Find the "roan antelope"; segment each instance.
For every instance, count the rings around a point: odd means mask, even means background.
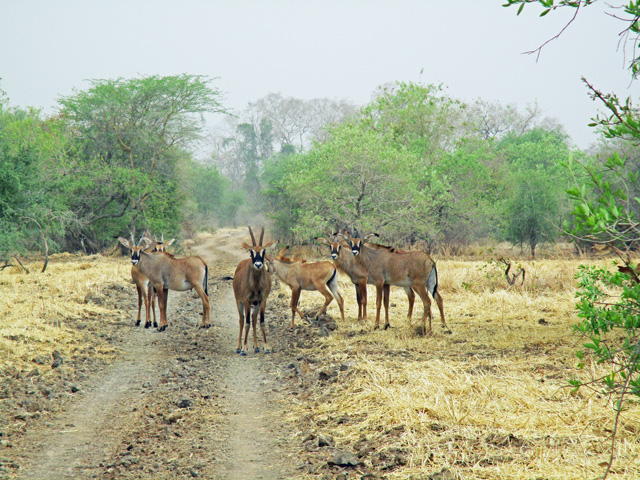
[[[369,238],[378,234],[368,234],[361,239],[344,235],[347,244],[351,249],[357,263],[367,270],[369,278],[375,284],[377,293],[377,307],[375,328],[379,328],[382,298],[384,293],[385,315],[385,329],[389,327],[389,291],[391,285],[412,288],[422,298],[424,310],[422,320],[425,334],[432,331],[431,320],[431,303],[427,291],[432,295],[438,306],[441,318],[442,326],[449,332],[445,320],[442,297],[437,290],[438,282],[436,264],[428,254],[420,251],[406,252],[399,252],[392,248],[384,249],[371,248],[365,243]],[[429,327],[427,331],[426,324],[427,317],[429,321]]]
[[[238,264],[233,277],[233,288],[239,316],[239,335],[236,353],[247,355],[249,328],[253,326],[254,351],[259,352],[256,329],[259,313],[260,317],[260,327],[262,333],[265,353],[270,353],[265,330],[265,311],[267,299],[271,288],[271,277],[266,267],[265,261],[266,249],[276,242],[271,241],[263,246],[264,226],[261,232],[259,242],[256,242],[254,235],[249,225],[249,230],[253,245],[243,242],[242,247],[250,252],[251,258],[243,260]],[[243,344],[242,337],[243,327],[245,332]]]
[[[135,325],[139,326],[141,322],[141,308],[143,301],[145,308],[145,317],[146,319],[144,327],[149,328],[152,324],[150,316],[151,311],[153,314],[153,326],[158,328],[155,311],[155,300],[156,294],[155,289],[151,286],[148,278],[142,273],[137,265],[132,265],[131,274],[133,282],[136,286],[138,297],[138,304],[137,319]],[[152,249],[154,253],[165,253],[165,248],[174,243],[175,238],[167,242],[161,241],[155,241],[143,249],[147,250]],[[133,244],[133,235],[132,242]]]
[[[336,238],[336,234],[334,234],[333,241],[324,237],[316,237],[317,241],[329,246],[331,256],[337,269],[345,273],[351,280],[355,287],[356,295],[356,299],[358,306],[358,321],[366,320],[367,316],[366,308],[367,304],[367,283],[373,284],[369,277],[366,269],[361,264],[357,263],[351,251],[343,250],[341,241]],[[415,293],[411,287],[405,287],[409,304],[407,318],[411,320],[415,298]],[[378,249],[391,249],[389,247],[372,243],[368,243],[368,247]]]
[[[208,328],[210,324],[210,306],[207,289],[208,266],[201,257],[194,256],[178,259],[173,258],[167,254],[155,254],[145,252],[143,248],[119,236],[120,243],[131,250],[131,259],[134,266],[138,266],[140,272],[148,278],[151,285],[157,293],[160,313],[160,320],[158,331],[164,331],[168,325],[166,312],[168,295],[168,290],[185,291],[194,288],[202,300],[203,310],[201,328]],[[148,244],[154,244],[150,239],[142,238]]]
[[[318,316],[325,312],[334,297],[340,309],[342,321],[344,322],[344,303],[338,289],[338,277],[336,267],[330,262],[326,261],[314,262],[296,261],[284,256],[288,247],[284,247],[275,258],[268,257],[270,267],[282,282],[288,285],[292,292],[291,301],[292,319],[290,327],[294,326],[295,313],[298,313],[302,319],[306,319],[304,315],[297,307],[301,291],[306,290],[312,291],[317,290],[325,297],[325,302],[319,312]]]

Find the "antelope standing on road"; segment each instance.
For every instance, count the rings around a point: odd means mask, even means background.
[[[445,320],[442,297],[437,290],[438,282],[436,264],[427,253],[419,251],[409,252],[399,252],[394,249],[379,249],[369,248],[366,243],[369,238],[378,234],[368,234],[361,239],[348,236],[344,236],[358,264],[368,271],[368,275],[375,285],[377,293],[377,307],[375,328],[379,328],[382,298],[384,293],[385,313],[385,329],[389,327],[389,293],[390,285],[412,288],[422,299],[424,309],[422,319],[425,334],[432,331],[431,318],[431,303],[427,291],[432,295],[438,306],[440,313],[442,325],[449,332]],[[426,324],[427,317],[429,321],[429,327],[427,331]]]
[[[201,328],[208,328],[210,324],[210,306],[207,289],[208,266],[201,257],[194,256],[178,259],[173,258],[167,254],[154,254],[145,252],[143,248],[119,236],[120,243],[131,250],[131,259],[134,266],[138,266],[141,273],[149,279],[150,284],[155,290],[157,294],[160,313],[160,322],[157,331],[164,331],[168,325],[166,312],[168,295],[168,290],[183,291],[195,289],[202,301],[203,309]],[[153,244],[150,239],[142,238],[148,244]]]
[[[291,303],[292,316],[291,327],[294,326],[295,313],[298,313],[302,319],[306,319],[304,315],[297,307],[301,291],[306,290],[312,291],[317,290],[325,297],[325,302],[319,312],[318,316],[325,312],[334,297],[339,306],[343,323],[344,321],[344,302],[338,290],[337,268],[329,261],[313,262],[295,261],[284,256],[288,247],[284,247],[275,258],[268,258],[269,264],[279,279],[290,287],[292,292]]]
[[[156,294],[155,289],[151,286],[148,278],[142,273],[137,265],[132,265],[131,274],[133,282],[136,286],[138,297],[138,304],[137,319],[135,325],[139,326],[141,322],[141,307],[144,300],[145,312],[145,323],[144,328],[149,328],[152,324],[150,317],[150,312],[153,312],[153,326],[158,328],[155,311],[155,302]],[[153,253],[165,253],[165,249],[175,241],[175,238],[167,242],[155,240],[152,244],[148,245],[145,250],[153,249]],[[133,235],[132,242],[133,244]]]
[[[373,284],[373,281],[369,278],[367,270],[360,264],[355,259],[351,251],[343,250],[341,241],[336,238],[334,233],[333,241],[323,237],[315,237],[319,242],[329,246],[331,256],[337,269],[348,275],[355,286],[358,309],[358,321],[367,320],[367,315],[366,309],[367,303],[367,283]],[[415,298],[415,293],[411,287],[404,287],[408,298],[409,306],[407,318],[411,320]],[[369,243],[368,247],[377,249],[391,249],[387,246]]]
[[[239,337],[236,352],[246,356],[248,345],[248,336],[251,325],[253,329],[254,351],[259,352],[256,329],[258,319],[260,315],[260,327],[262,333],[265,353],[270,353],[265,332],[265,311],[267,299],[271,288],[271,277],[266,267],[265,261],[266,249],[276,242],[269,242],[263,246],[264,226],[261,232],[259,242],[256,242],[254,235],[249,225],[249,230],[253,245],[249,245],[244,241],[242,245],[244,249],[250,252],[251,258],[243,260],[238,264],[233,277],[233,288],[239,316]],[[245,332],[243,345],[242,340],[243,327]]]

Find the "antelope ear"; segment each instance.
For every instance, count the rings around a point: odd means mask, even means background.
[[[263,248],[264,249],[265,249],[277,243],[276,241],[272,241],[262,246]]]
[[[344,240],[340,240],[342,241],[338,242],[339,244],[340,245],[346,248],[350,249],[352,248],[351,244]]]
[[[153,241],[146,237],[141,237],[140,241],[144,241],[147,245],[150,245],[154,243]]]
[[[132,249],[132,247],[129,241],[122,237],[118,237],[119,242],[124,246],[129,249]]]
[[[243,242],[242,245],[243,248],[248,251],[253,249],[254,248],[245,242]]]
[[[176,239],[174,238],[170,240],[171,241],[166,242],[166,246],[170,246],[174,243]]]
[[[331,246],[330,245],[330,241],[327,239],[323,237],[315,237],[315,240],[323,244]]]

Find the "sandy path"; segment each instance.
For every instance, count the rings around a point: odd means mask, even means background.
[[[164,360],[162,350],[157,347],[157,342],[163,340],[157,335],[150,336],[141,329],[132,330],[130,340],[126,345],[125,358],[114,363],[104,374],[96,378],[83,397],[61,417],[43,432],[34,432],[40,447],[34,451],[31,467],[24,474],[24,479],[44,479],[53,480],[75,478],[81,478],[101,463],[106,462],[120,441],[120,437],[117,433],[120,423],[125,422],[133,404],[138,402],[144,385],[156,378]]]
[[[230,280],[216,300],[219,310],[216,316],[222,327],[224,342],[222,346],[226,372],[224,379],[226,424],[225,459],[220,472],[223,478],[230,480],[243,479],[263,479],[267,480],[287,478],[282,470],[283,464],[279,438],[283,435],[281,422],[278,421],[280,412],[276,410],[274,402],[268,400],[274,385],[263,365],[264,353],[250,353],[246,358],[234,353],[239,329],[238,315]],[[227,275],[232,276],[237,262],[247,257],[247,253],[240,248],[241,242],[249,240],[247,230],[222,230],[194,250],[210,264],[217,262],[226,262],[232,265]]]

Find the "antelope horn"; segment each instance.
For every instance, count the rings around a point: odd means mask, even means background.
[[[254,235],[250,226],[248,226],[248,227],[251,237],[253,244],[253,246],[257,246]]]
[[[263,245],[264,231],[264,225],[261,230],[260,238],[260,242],[259,244],[260,246]]]
[[[375,233],[370,233],[366,235],[362,238],[362,239],[366,241],[367,240],[374,237],[379,237],[379,234]]]

